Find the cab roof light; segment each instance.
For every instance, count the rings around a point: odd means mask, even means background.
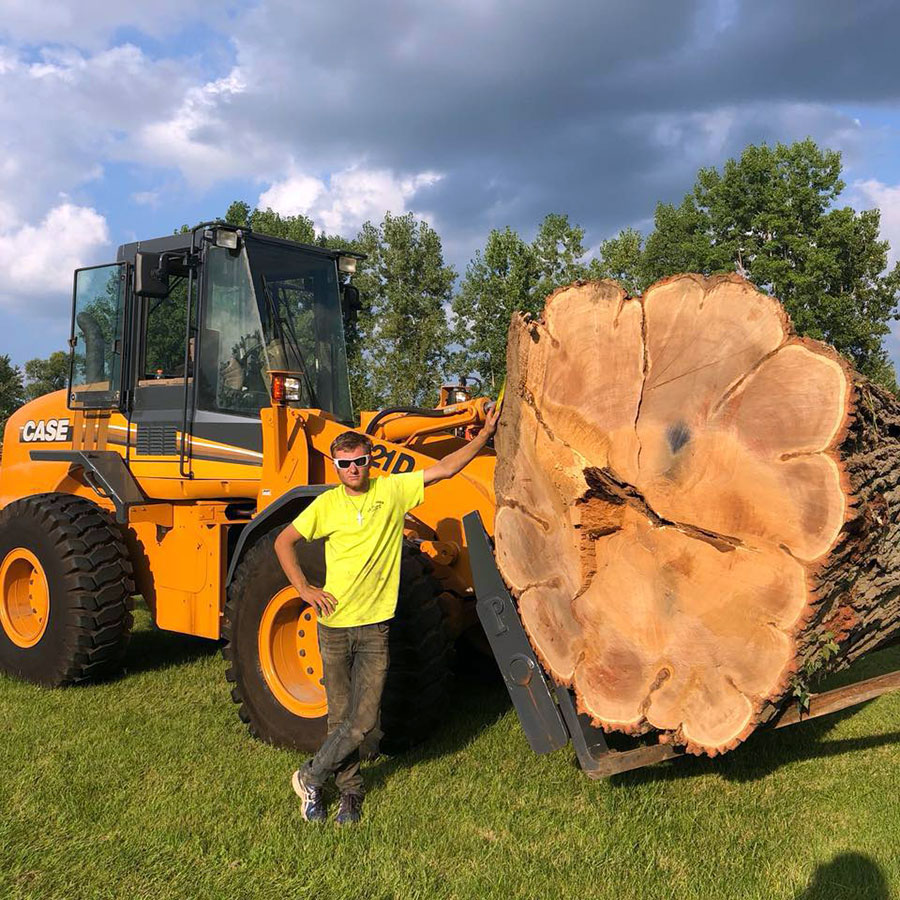
[[[215,230],[215,245],[220,248],[231,250],[237,250],[240,242],[240,231],[220,228]]]
[[[340,255],[338,261],[339,272],[353,276],[357,271],[357,261],[356,257]]]

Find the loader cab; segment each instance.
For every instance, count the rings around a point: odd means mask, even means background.
[[[263,236],[228,225],[211,224],[180,235],[120,246],[117,263],[78,270],[75,275],[69,407],[121,411],[128,421],[124,435],[129,459],[178,459],[180,472],[173,477],[202,477],[202,468],[191,464],[203,458],[259,467],[262,447],[260,409],[271,405],[271,370],[292,373],[290,405],[321,410],[348,424],[352,416],[344,332],[358,305],[358,294],[346,278],[360,256]],[[210,478],[222,475],[207,465]]]

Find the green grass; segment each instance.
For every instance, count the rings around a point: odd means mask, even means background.
[[[125,679],[97,686],[52,692],[0,677],[0,898],[89,898],[419,898],[470,897],[575,898],[780,898],[877,900],[900,896],[900,693],[830,717],[753,738],[737,750],[717,760],[685,758],[593,783],[578,771],[569,749],[539,758],[528,747],[501,685],[460,679],[446,726],[430,743],[403,757],[377,760],[366,768],[369,792],[363,825],[352,830],[303,824],[288,780],[300,758],[250,739],[231,704],[215,645],[153,630],[140,612]],[[840,681],[900,668],[900,648],[873,655]]]

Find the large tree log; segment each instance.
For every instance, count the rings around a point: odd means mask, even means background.
[[[496,553],[501,572],[513,591],[533,646],[553,678],[574,688],[580,709],[605,728],[639,734],[654,729],[693,752],[715,754],[736,746],[760,723],[768,720],[815,675],[845,665],[900,632],[900,405],[894,396],[864,380],[825,344],[796,337],[781,305],[738,276],[702,277],[683,274],[658,282],[640,299],[630,299],[614,282],[578,283],[549,297],[540,322],[517,316],[510,327],[507,391],[498,434]]]

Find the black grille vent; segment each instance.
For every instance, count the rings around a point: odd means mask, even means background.
[[[148,455],[159,456],[176,455],[178,451],[177,430],[174,425],[158,424],[146,424],[140,423],[137,428],[136,449],[136,455]]]

